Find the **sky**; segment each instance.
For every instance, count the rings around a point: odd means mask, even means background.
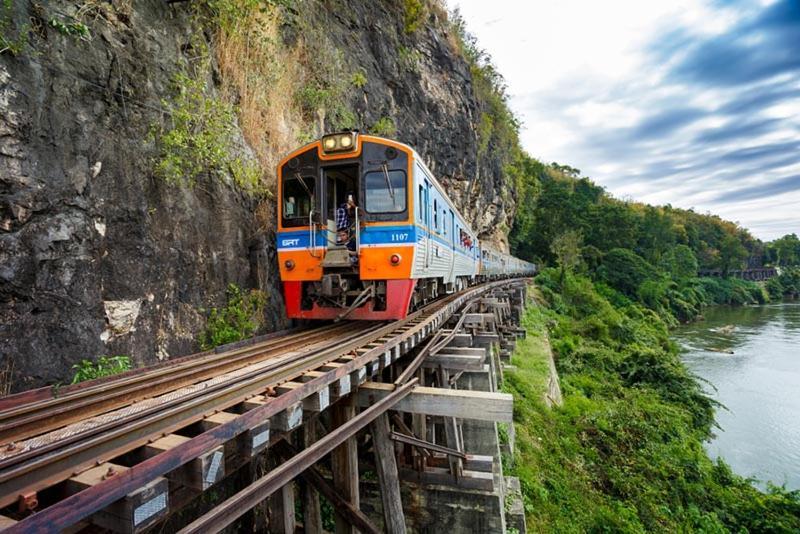
[[[800,0],[491,0],[447,0],[450,8],[458,7],[469,29],[506,79],[510,107],[522,121],[521,142],[529,154],[543,161],[572,165],[620,198],[711,212],[737,222],[765,241],[800,230]]]

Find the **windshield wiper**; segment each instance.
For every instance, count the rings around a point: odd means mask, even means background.
[[[311,199],[314,196],[310,189],[305,182],[303,178],[299,172],[296,172],[295,175],[296,179],[300,182],[302,186],[305,190]]]

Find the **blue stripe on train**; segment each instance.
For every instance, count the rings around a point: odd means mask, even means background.
[[[430,233],[413,225],[400,225],[396,226],[365,227],[361,234],[361,243],[365,245],[378,245],[383,244],[394,245],[413,244],[418,240],[428,236],[436,242],[448,248],[452,248],[452,243],[435,234]],[[310,239],[310,234],[309,230],[279,232],[277,238],[278,250],[288,250],[309,247]],[[327,231],[316,231],[316,247],[325,247],[327,241],[326,237]],[[455,252],[472,260],[477,260],[475,251],[471,254],[456,247]]]

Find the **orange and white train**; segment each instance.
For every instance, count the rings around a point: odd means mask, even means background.
[[[535,265],[482,245],[419,155],[407,145],[388,139],[351,132],[344,132],[325,136],[290,153],[278,165],[278,223],[277,244],[280,273],[284,286],[287,316],[291,318],[383,320],[401,319],[421,304],[480,281],[535,274]]]

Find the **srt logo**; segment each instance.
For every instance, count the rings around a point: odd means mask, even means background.
[[[282,242],[282,246],[284,247],[288,247],[295,246],[299,245],[300,240],[299,238],[296,238],[292,239],[283,239]]]

